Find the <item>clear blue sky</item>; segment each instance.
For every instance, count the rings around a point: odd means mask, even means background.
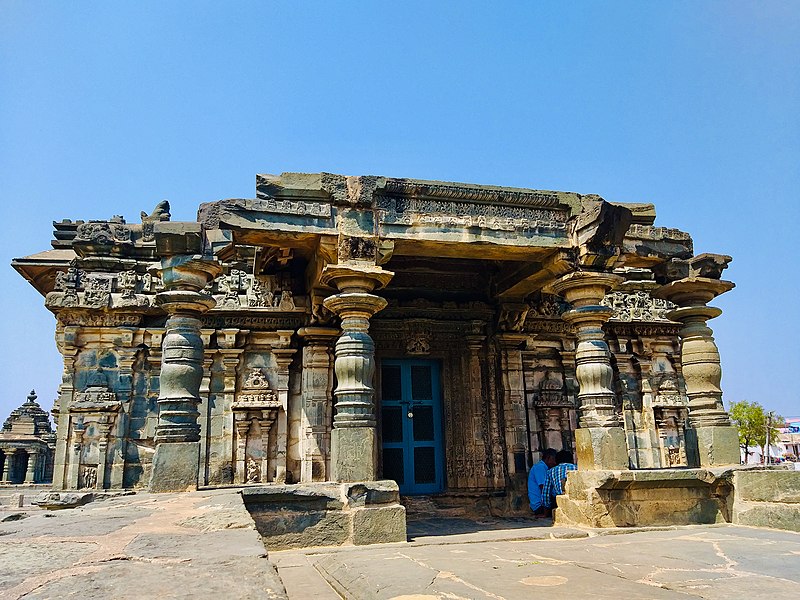
[[[797,235],[800,210],[800,2],[280,2],[60,2],[0,0],[0,186],[3,231],[0,242],[3,360],[0,420],[35,387],[45,408],[51,408],[62,369],[53,341],[54,320],[40,297],[9,265],[11,258],[49,249],[53,220],[103,218],[122,213],[132,221],[165,197],[172,203],[173,220],[193,220],[198,203],[229,197],[253,197],[256,172],[319,171],[413,177],[596,193],[612,201],[655,202],[659,225],[681,228],[693,234],[696,252],[727,253],[735,258],[726,274],[738,287],[715,302],[726,312],[712,323],[723,356],[725,400],[753,399],[786,415],[799,413],[797,388],[790,383],[799,368]]]

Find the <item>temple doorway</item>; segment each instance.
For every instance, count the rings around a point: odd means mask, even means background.
[[[439,362],[430,360],[383,360],[381,366],[381,417],[383,478],[397,481],[402,495],[415,495],[437,493],[444,489],[444,481],[442,431],[442,411]]]

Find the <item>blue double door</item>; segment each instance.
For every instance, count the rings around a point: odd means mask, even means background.
[[[383,477],[398,482],[401,494],[408,495],[429,494],[441,491],[444,487],[441,400],[439,363],[428,360],[383,360],[381,364],[381,416]]]

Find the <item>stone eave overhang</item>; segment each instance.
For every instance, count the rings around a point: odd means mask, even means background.
[[[11,266],[26,279],[43,296],[52,291],[55,283],[55,271],[66,269],[77,256],[72,249],[54,249],[24,257],[12,259]]]

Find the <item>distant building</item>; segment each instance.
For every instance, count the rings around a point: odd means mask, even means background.
[[[797,461],[800,456],[800,417],[785,417],[786,428],[781,429],[779,439],[784,448],[783,456],[789,460]]]
[[[36,401],[37,397],[33,389],[25,403],[13,411],[4,423],[0,435],[0,471],[2,475],[1,483],[8,484],[35,483],[47,483],[52,482],[54,453],[56,440],[48,415]]]

